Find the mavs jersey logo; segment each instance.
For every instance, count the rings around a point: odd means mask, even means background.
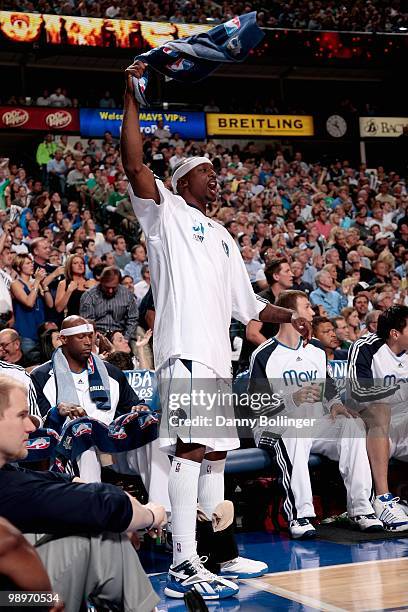
[[[224,27],[228,36],[229,36],[239,29],[241,24],[238,16],[237,16],[232,19],[224,24]]]
[[[194,239],[202,243],[204,239],[204,227],[202,223],[198,223],[192,227],[194,233],[193,236]]]
[[[171,64],[167,65],[167,68],[172,71],[176,72],[178,71],[189,70],[194,66],[193,62],[184,58],[180,58],[175,62]]]
[[[229,256],[229,247],[222,239],[222,245],[225,252],[228,258]]]
[[[302,384],[314,381],[317,379],[317,370],[303,371],[296,372],[296,370],[292,369],[283,372],[283,379],[286,386],[291,386],[295,384],[300,387],[302,387]]]

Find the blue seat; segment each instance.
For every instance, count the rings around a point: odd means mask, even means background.
[[[263,472],[267,470],[275,472],[275,466],[271,454],[265,450],[257,448],[247,448],[243,449],[239,449],[228,452],[225,471],[226,474],[240,474],[256,472]],[[321,466],[324,459],[321,455],[311,454],[309,458],[309,467],[313,469]]]

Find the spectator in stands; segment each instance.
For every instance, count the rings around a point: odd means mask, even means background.
[[[305,282],[302,278],[304,274],[305,268],[301,261],[299,259],[294,261],[291,265],[291,269],[293,276],[293,280],[292,289],[304,292],[308,296],[313,290],[313,286]]]
[[[40,334],[39,333],[40,347],[40,355],[41,359],[39,363],[43,363],[50,360],[55,349],[61,346],[61,342],[60,338],[59,331],[54,329],[49,329]]]
[[[50,105],[50,101],[49,92],[47,89],[44,89],[41,95],[37,98],[36,103],[37,106],[43,106],[45,107]]]
[[[150,287],[151,283],[150,274],[150,270],[148,264],[144,264],[141,269],[141,280],[134,285],[134,292],[138,306],[148,291]]]
[[[17,274],[17,279],[11,283],[11,293],[13,297],[13,308],[15,319],[15,328],[21,339],[21,348],[24,353],[32,350],[36,348],[38,343],[37,327],[45,321],[45,305],[52,309],[53,305],[53,300],[51,296],[50,289],[44,284],[47,278],[44,268],[39,268],[34,272],[34,263],[29,255],[25,254],[16,256],[13,263],[13,267]]]
[[[111,94],[109,90],[106,90],[103,95],[99,101],[99,107],[102,108],[116,108],[116,103]]]
[[[350,339],[350,331],[349,326],[344,316],[332,317],[331,321],[333,324],[335,330],[336,336],[339,342],[339,348],[341,349],[348,350],[352,343]]]
[[[45,135],[43,142],[42,141],[38,146],[36,154],[36,159],[37,163],[42,171],[42,180],[45,185],[47,182],[47,166],[49,162],[50,162],[58,147],[54,140],[54,136],[49,133]]]
[[[142,280],[142,268],[146,263],[147,256],[145,247],[141,244],[135,244],[131,250],[131,254],[132,260],[124,266],[124,273],[130,275],[133,279],[133,283],[135,284]]]
[[[374,277],[374,273],[368,268],[362,266],[362,259],[360,254],[356,251],[350,251],[347,255],[347,261],[350,266],[352,274],[356,277],[359,281],[368,283],[372,282]]]
[[[113,249],[113,253],[115,264],[119,269],[123,271],[128,263],[131,261],[131,256],[127,249],[126,241],[123,235],[116,235],[112,242]]]
[[[360,329],[365,325],[365,321],[370,305],[370,295],[365,292],[360,292],[353,298],[353,306],[357,312],[359,321]]]
[[[366,319],[366,326],[367,332],[372,333],[376,333],[377,331],[378,320],[381,313],[381,311],[379,310],[372,310],[367,314]]]
[[[54,154],[53,158],[47,163],[48,183],[52,191],[56,191],[62,195],[64,195],[65,191],[65,187],[67,168],[65,161],[64,162],[62,151],[59,149],[57,149]]]
[[[392,293],[384,291],[378,294],[377,294],[374,300],[373,305],[375,309],[381,311],[379,312],[383,312],[385,311],[393,305],[393,297]]]
[[[284,258],[277,258],[270,261],[265,270],[265,276],[269,287],[259,293],[260,297],[267,300],[272,304],[274,304],[279,295],[284,291],[291,288],[293,284],[293,274],[291,270],[289,262]],[[255,348],[276,334],[279,326],[273,323],[263,323],[252,319],[247,325],[239,360],[239,372],[248,369],[250,357]]]
[[[160,141],[160,143],[168,143],[169,139],[171,135],[169,130],[164,128],[164,124],[162,120],[157,121],[157,125],[156,129],[154,133],[155,138],[158,138]]]
[[[66,316],[79,314],[80,300],[83,294],[89,289],[97,284],[94,279],[87,280],[85,274],[85,264],[84,257],[77,254],[69,255],[65,263],[64,274],[64,279],[59,282],[56,294],[55,303],[55,309],[59,312],[64,312]]]
[[[245,246],[242,250],[241,254],[244,261],[245,266],[247,270],[249,278],[253,285],[256,281],[256,276],[258,271],[262,268],[262,264],[259,261],[255,256],[255,250],[250,246]]]
[[[27,457],[26,440],[35,427],[28,417],[26,388],[21,384],[6,376],[1,378],[0,407],[0,477],[2,494],[0,502],[0,514],[26,533],[26,539],[33,544],[44,563],[54,591],[60,594],[69,612],[79,612],[89,599],[97,606],[109,604],[113,607],[122,606],[125,598],[127,608],[144,612],[151,612],[158,601],[140,564],[137,554],[125,532],[134,532],[146,526],[156,535],[165,523],[165,509],[151,502],[145,506],[119,489],[109,484],[98,484],[86,485],[71,476],[21,470],[8,463]],[[43,538],[44,531],[52,536]],[[27,572],[27,577],[33,578],[32,572]]]
[[[49,106],[58,108],[63,107],[70,106],[70,100],[64,95],[63,90],[59,87],[57,87],[53,93],[49,96]]]
[[[103,270],[100,279],[100,283],[96,286],[86,291],[82,296],[80,302],[80,315],[85,318],[95,322],[96,329],[104,333],[111,331],[117,330],[121,330],[126,340],[130,340],[135,334],[138,317],[138,313],[135,296],[130,294],[127,288],[120,285],[121,276],[120,269],[113,267],[108,267]]]
[[[351,342],[355,342],[361,335],[362,331],[357,310],[353,307],[346,307],[342,309],[341,313],[345,320],[348,330],[348,336]]]
[[[342,298],[338,292],[333,288],[335,287],[333,279],[330,273],[326,270],[322,270],[316,274],[315,280],[318,288],[311,293],[310,298],[312,305],[322,305],[325,309],[329,317],[339,316],[342,305]]]
[[[334,226],[328,221],[328,214],[325,208],[322,207],[317,215],[317,219],[314,225],[319,234],[323,236],[327,240],[328,240],[330,233]]]
[[[24,368],[28,368],[34,365],[38,364],[38,351],[22,350],[21,341],[19,334],[15,329],[4,329],[0,331],[0,359],[8,363],[23,367]]]

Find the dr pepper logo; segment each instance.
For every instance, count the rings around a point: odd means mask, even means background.
[[[65,128],[70,124],[72,120],[72,115],[68,112],[63,110],[59,110],[61,111],[52,112],[46,115],[45,121],[48,127],[53,128]]]
[[[29,118],[29,113],[23,109],[17,108],[4,112],[2,116],[2,121],[4,125],[14,127],[18,127],[23,125],[28,122]]]

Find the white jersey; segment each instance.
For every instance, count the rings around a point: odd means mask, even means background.
[[[397,355],[388,347],[387,343],[375,334],[369,334],[354,342],[349,351],[348,362],[348,376],[350,383],[351,397],[357,402],[359,406],[364,408],[373,403],[386,403],[393,407],[393,414],[399,411],[407,413],[408,387],[408,352]]]
[[[27,389],[28,407],[30,415],[37,417],[40,427],[42,424],[42,417],[37,404],[37,397],[35,388],[30,375],[20,366],[3,361],[0,361],[0,375],[10,376],[24,385]]]
[[[214,370],[220,377],[229,377],[231,373],[231,348],[229,336],[229,328],[232,317],[246,324],[252,319],[258,319],[267,302],[256,296],[251,286],[245,266],[238,248],[233,239],[224,227],[206,216],[198,209],[187,204],[183,198],[170,192],[160,180],[156,180],[160,198],[159,206],[153,200],[136,197],[129,185],[129,194],[136,215],[146,236],[153,295],[156,313],[154,332],[154,347],[155,365],[158,370],[170,358],[180,358],[199,362]]]
[[[257,417],[265,416],[272,417],[278,415],[294,416],[320,419],[325,414],[325,408],[330,409],[333,404],[341,402],[334,383],[324,350],[312,342],[304,346],[300,337],[298,346],[294,349],[283,344],[273,337],[262,344],[253,352],[250,365],[250,373],[249,390],[252,411]],[[293,399],[293,395],[303,386],[319,385],[321,389],[321,400],[315,403],[304,403],[297,406]],[[257,443],[265,428],[261,419],[254,428],[254,436]],[[254,399],[263,397],[271,399],[270,403],[255,403]],[[274,432],[280,435],[285,428],[277,426]]]

